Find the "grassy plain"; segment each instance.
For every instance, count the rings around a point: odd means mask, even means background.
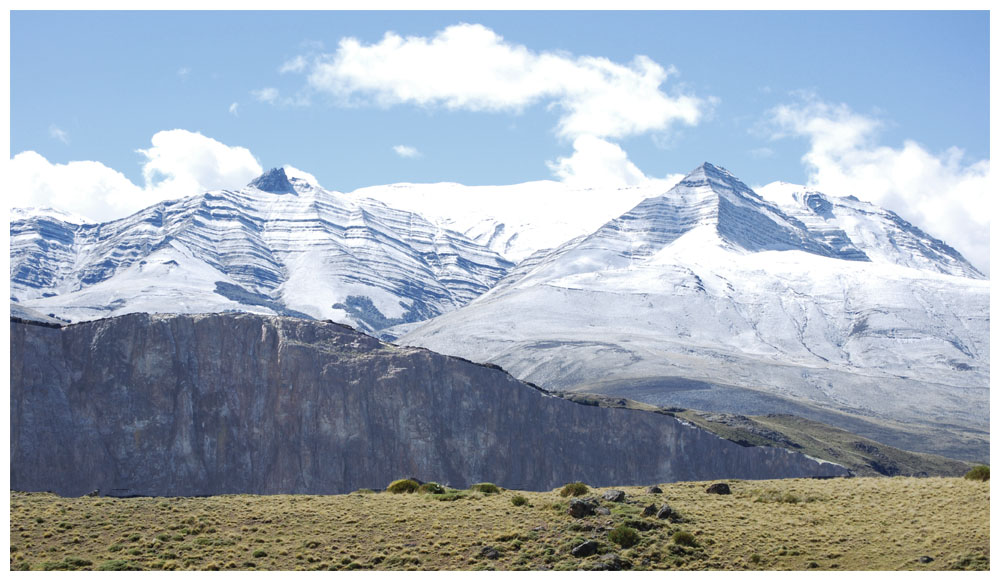
[[[662,494],[645,493],[645,487],[620,487],[627,493],[626,503],[599,502],[611,512],[576,519],[566,513],[570,499],[553,492],[502,491],[497,494],[465,491],[442,495],[362,492],[328,496],[267,496],[231,495],[201,498],[64,498],[45,493],[10,492],[10,566],[12,570],[97,569],[194,570],[576,570],[606,567],[640,570],[934,570],[989,568],[989,483],[953,478],[894,477],[815,480],[728,481],[732,495],[706,494],[707,482],[661,484]],[[626,549],[609,540],[609,532],[624,523],[638,531],[638,543]],[[641,515],[644,507],[667,504],[682,517],[679,523]],[[588,540],[598,541],[595,555],[574,557],[570,550]],[[605,489],[593,489],[585,497],[599,497]]]

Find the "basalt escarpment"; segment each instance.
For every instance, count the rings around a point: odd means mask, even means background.
[[[543,490],[579,479],[595,486],[723,478],[763,478],[844,475],[846,469],[779,449],[740,446],[663,414],[583,405],[544,393],[498,369],[421,349],[395,346],[337,324],[250,314],[176,315],[133,314],[56,328],[19,320],[11,320],[11,489],[79,495],[96,490],[109,495],[202,495],[232,493],[342,493],[364,487],[378,487],[405,475],[462,486],[486,480],[511,488]]]

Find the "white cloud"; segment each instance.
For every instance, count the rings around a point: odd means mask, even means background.
[[[777,106],[768,113],[776,138],[791,136],[808,138],[811,148],[802,158],[809,173],[809,187],[835,195],[853,195],[892,210],[921,229],[953,246],[982,271],[989,272],[990,183],[990,160],[966,161],[962,150],[954,147],[936,155],[914,141],[906,140],[900,149],[879,145],[876,140],[881,124],[878,120],[854,112],[847,105],[822,102],[814,96],[807,96],[801,103]]]
[[[291,97],[282,97],[279,90],[273,87],[267,87],[260,89],[252,90],[251,95],[258,101],[272,105],[289,106],[306,106],[310,104],[309,96],[301,92]]]
[[[120,173],[98,162],[88,161],[75,161],[64,164],[53,164],[33,150],[16,154],[8,163],[8,175],[10,191],[15,193],[11,201],[18,206],[51,207],[99,220],[128,214],[135,205],[131,202],[142,197],[143,191]]]
[[[228,146],[214,139],[184,130],[176,129],[156,133],[152,138],[152,148],[137,151],[146,157],[143,172],[147,190],[151,188],[164,194],[160,199],[191,195],[208,190],[242,186],[262,173],[262,168],[247,148]]]
[[[234,102],[229,106],[228,110],[230,114],[234,116],[238,116],[238,112],[239,104],[238,102]]]
[[[560,137],[571,139],[586,135],[612,139],[652,131],[666,131],[673,123],[697,124],[708,106],[706,101],[690,95],[665,93],[660,87],[675,71],[640,55],[625,66],[600,57],[575,57],[564,53],[534,52],[521,45],[508,43],[493,31],[481,25],[461,24],[448,27],[431,37],[402,37],[390,32],[377,44],[365,45],[353,38],[342,39],[335,53],[316,57],[308,67],[308,84],[313,88],[351,102],[370,99],[383,106],[403,104],[492,112],[518,112],[531,105],[543,103],[562,112],[557,129]]]
[[[593,136],[582,136],[573,141],[574,152],[571,156],[559,158],[556,162],[548,162],[549,169],[561,180],[573,187],[581,188],[594,187],[624,187],[643,183],[647,178],[628,158],[626,152],[618,145]]]
[[[301,179],[317,187],[323,188],[322,187],[315,176],[309,173],[287,164],[282,167],[284,168],[287,178],[296,178]]]
[[[180,67],[177,72],[177,76],[183,80],[187,79],[191,72],[191,69],[187,67]]]
[[[259,101],[271,104],[273,104],[279,99],[279,90],[272,87],[265,87],[267,88],[252,90],[250,94]]]
[[[393,148],[394,152],[401,157],[406,158],[415,158],[420,156],[421,154],[417,148],[411,146],[405,145],[394,145]]]
[[[208,190],[241,187],[261,173],[263,169],[246,148],[231,147],[203,135],[182,130],[160,131],[152,137],[152,147],[138,152],[146,159],[143,168],[144,184],[141,188],[119,172],[96,161],[76,161],[65,164],[53,164],[33,150],[19,153],[7,163],[9,180],[19,206],[53,207],[101,221],[119,218],[160,201],[197,194]]]
[[[53,124],[49,126],[49,136],[63,143],[68,145],[70,142],[69,136],[67,132],[57,126]]]
[[[279,73],[296,73],[301,72],[306,68],[307,62],[305,56],[299,55],[282,64],[282,65],[279,69]]]

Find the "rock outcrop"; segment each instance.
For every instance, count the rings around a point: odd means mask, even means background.
[[[405,474],[461,487],[484,480],[514,489],[546,490],[576,479],[598,486],[725,478],[761,478],[844,475],[846,469],[783,450],[740,446],[663,414],[582,405],[546,394],[498,369],[416,348],[398,347],[338,324],[250,314],[152,315],[139,313],[56,328],[19,320],[11,320],[10,456],[11,489],[81,495],[97,489],[106,495],[205,495],[231,493],[342,493],[361,488],[380,488]]]

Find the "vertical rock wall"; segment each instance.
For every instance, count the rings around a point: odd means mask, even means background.
[[[409,476],[461,486],[487,480],[509,488],[545,490],[579,479],[595,486],[722,478],[763,478],[843,475],[845,469],[779,449],[742,447],[662,414],[582,405],[545,394],[498,369],[420,349],[392,346],[340,325],[298,319],[241,314],[183,316],[136,314],[56,328],[11,321],[11,489],[50,490],[63,495],[81,495],[99,488],[102,494],[187,496],[232,493],[344,493],[364,487],[381,488],[393,479]]]

